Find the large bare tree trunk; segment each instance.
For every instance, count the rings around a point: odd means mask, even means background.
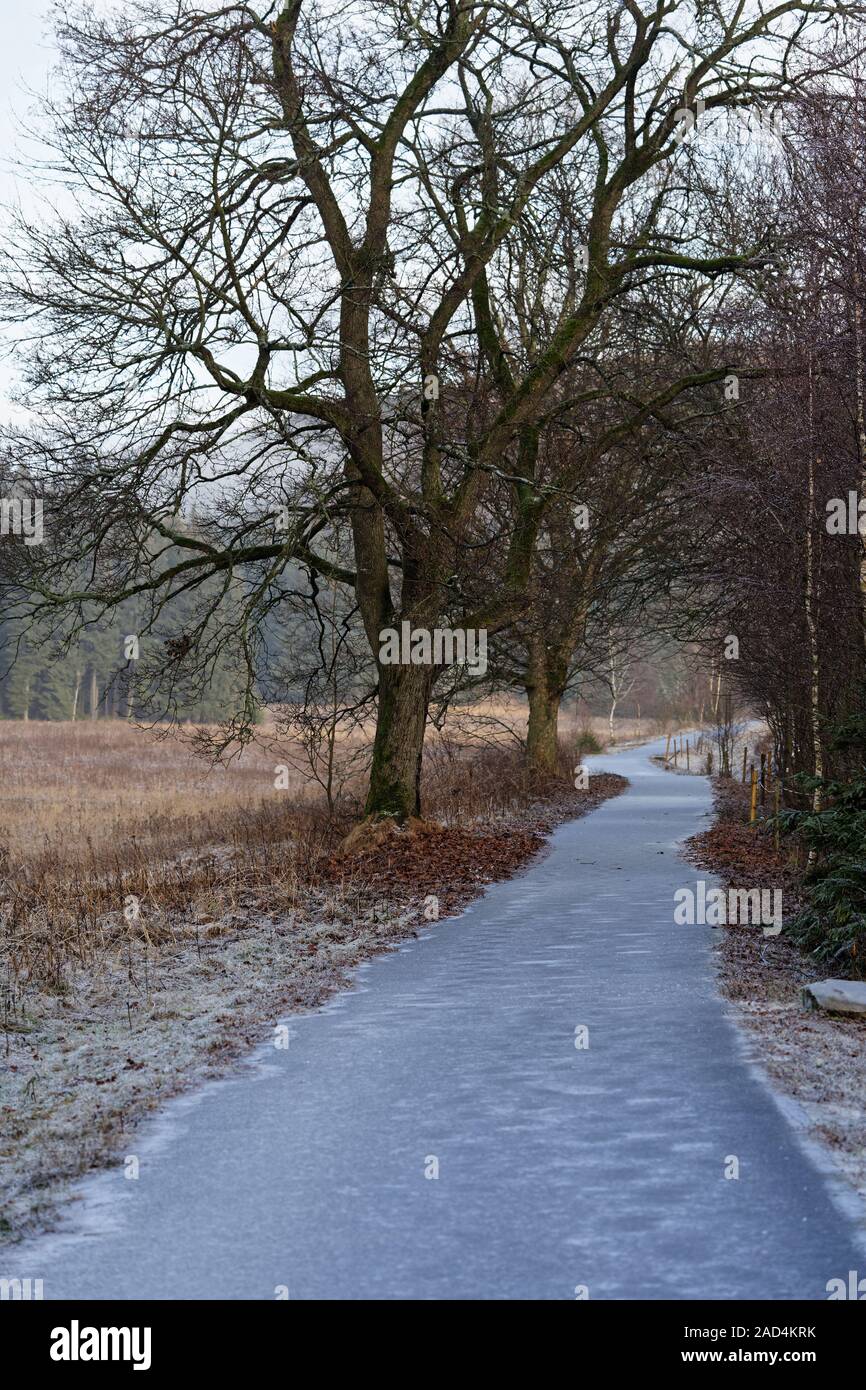
[[[574,624],[556,647],[551,648],[540,635],[530,643],[525,682],[525,687],[529,703],[529,716],[527,736],[527,761],[534,770],[545,773],[555,773],[558,760],[558,717],[567,681],[569,660],[574,643]]]
[[[527,736],[527,758],[531,767],[538,771],[549,773],[556,771],[558,754],[558,718],[563,691],[550,689],[544,676],[526,686],[529,703],[529,716]]]
[[[433,673],[429,666],[380,665],[378,708],[368,795],[364,814],[395,817],[399,821],[421,814],[420,785],[424,737]]]
[[[558,763],[558,717],[568,683],[570,666],[575,650],[585,638],[590,592],[594,570],[588,566],[581,577],[579,590],[576,581],[572,607],[566,618],[552,624],[545,633],[540,631],[527,642],[527,658],[524,685],[529,703],[529,719],[527,737],[527,760],[531,768],[544,773],[555,773]]]

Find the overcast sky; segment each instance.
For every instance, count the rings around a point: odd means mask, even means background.
[[[16,118],[25,117],[33,102],[27,90],[44,91],[52,60],[51,46],[46,18],[49,12],[49,0],[0,0],[0,170],[0,204],[4,209],[19,199],[26,203],[28,189],[25,179],[11,167],[17,143],[20,147]],[[0,357],[0,419],[9,415],[8,395],[14,380],[13,367],[5,357]]]

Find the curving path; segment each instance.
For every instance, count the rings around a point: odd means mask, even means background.
[[[549,853],[520,877],[493,887],[459,919],[440,923],[415,942],[362,968],[357,988],[315,1015],[293,1018],[289,1050],[263,1049],[251,1070],[170,1106],[143,1145],[137,1183],[115,1172],[86,1181],[74,1232],[21,1247],[13,1263],[22,1275],[44,1278],[46,1298],[271,1299],[282,1285],[293,1299],[571,1299],[582,1285],[592,1299],[823,1299],[827,1280],[863,1266],[854,1231],[749,1062],[714,990],[709,928],[673,926],[673,892],[697,876],[678,856],[677,843],[700,827],[711,803],[706,780],[665,775],[648,761],[651,746],[589,760],[632,780],[628,792],[555,832]],[[739,1159],[739,1180],[723,1177],[729,1155]],[[575,1048],[577,1026],[589,1027],[589,1048]]]

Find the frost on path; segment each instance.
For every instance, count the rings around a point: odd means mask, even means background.
[[[673,925],[673,894],[697,876],[676,851],[711,807],[706,780],[670,777],[649,762],[653,746],[591,761],[631,778],[629,791],[554,833],[551,852],[520,877],[498,884],[457,920],[439,923],[417,941],[362,968],[359,987],[319,1013],[291,1020],[289,1047],[267,1051],[256,1073],[211,1086],[195,1104],[182,1103],[142,1149],[137,1180],[115,1173],[90,1181],[80,1222],[90,1231],[19,1249],[16,1271],[44,1278],[46,1298],[527,1298],[824,1299],[828,1281],[862,1265],[852,1229],[746,1059],[714,988],[709,927]]]

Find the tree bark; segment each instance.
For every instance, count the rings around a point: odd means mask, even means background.
[[[594,563],[584,567],[579,577],[574,576],[570,604],[561,606],[555,617],[546,624],[541,623],[537,632],[527,641],[524,686],[529,703],[529,721],[527,735],[527,759],[530,768],[548,775],[557,771],[559,750],[558,733],[558,716],[569,679],[571,664],[575,651],[585,637],[590,598],[597,568]],[[535,609],[537,617],[539,598],[535,598]]]
[[[544,682],[527,687],[529,702],[529,717],[527,739],[527,758],[531,767],[537,771],[548,773],[555,772],[558,758],[558,717],[562,696],[561,692],[550,691]]]
[[[433,674],[431,667],[407,665],[380,665],[378,707],[368,796],[365,807],[365,815],[392,816],[399,822],[421,814],[420,785],[424,738]]]
[[[527,735],[527,761],[533,770],[547,774],[556,772],[558,759],[558,716],[565,689],[567,668],[539,640],[531,645],[525,687],[529,703],[529,715]]]

